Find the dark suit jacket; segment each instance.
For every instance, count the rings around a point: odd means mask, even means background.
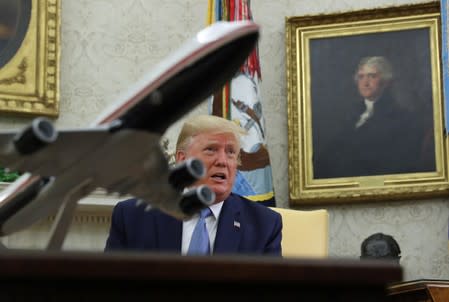
[[[234,194],[231,194],[224,202],[219,218],[214,248],[214,254],[231,254],[235,253],[252,254],[264,254],[281,255],[281,239],[282,221],[280,215],[268,208]],[[105,250],[147,250],[151,251],[181,253],[182,222],[158,210],[144,211],[145,206],[136,206],[135,198],[117,203],[113,211],[110,232],[106,244]],[[235,222],[239,222],[241,226],[236,226]]]
[[[359,102],[356,109],[347,113],[347,125],[342,126],[342,131],[315,162],[315,177],[319,178],[340,177],[363,176],[432,171],[435,166],[429,165],[424,167],[420,162],[421,150],[424,138],[424,129],[417,116],[399,107],[391,96],[386,94],[375,102],[373,115],[359,128],[355,128],[356,123],[365,109],[364,101]]]

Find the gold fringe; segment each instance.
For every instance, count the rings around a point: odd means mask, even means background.
[[[214,0],[208,0],[208,9],[206,23],[207,25],[211,25],[214,21],[215,18],[214,13],[215,15],[214,4]]]
[[[250,199],[248,200],[259,202],[263,202],[268,200],[274,197],[274,192],[267,192],[269,193],[255,195],[249,196],[245,196],[245,198]]]

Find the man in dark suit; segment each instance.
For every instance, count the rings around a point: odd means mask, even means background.
[[[424,168],[420,164],[420,155],[423,139],[423,132],[417,119],[410,112],[400,106],[392,96],[389,90],[393,76],[392,67],[385,57],[376,56],[363,58],[360,62],[354,76],[355,83],[362,98],[353,109],[346,112],[346,120],[342,124],[341,131],[320,158],[315,167],[315,177],[320,178],[366,176],[420,172]]]
[[[210,254],[235,254],[239,253],[248,254],[258,254],[281,255],[281,239],[282,221],[279,214],[266,207],[231,193],[234,182],[239,161],[240,143],[240,137],[244,130],[231,121],[214,116],[203,115],[191,118],[185,122],[178,138],[175,155],[177,163],[192,157],[202,160],[206,168],[206,176],[194,185],[206,184],[213,190],[216,196],[214,204],[210,206],[211,215],[205,218],[209,242]],[[110,232],[106,244],[105,250],[143,250],[189,254],[194,229],[199,219],[199,215],[194,215],[191,219],[180,221],[158,210],[145,211],[143,206],[136,206],[136,199],[131,199],[117,204],[113,211]]]

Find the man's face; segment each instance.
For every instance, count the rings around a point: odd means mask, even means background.
[[[238,158],[240,150],[239,144],[234,135],[230,133],[202,133],[193,137],[192,141],[184,151],[177,151],[176,156],[177,162],[193,157],[201,159],[206,169],[206,176],[194,185],[206,184],[216,193],[216,198],[215,202],[219,202],[227,198],[231,192],[235,180],[238,162]]]
[[[381,76],[378,70],[375,66],[363,65],[358,71],[356,76],[356,80],[358,88],[360,95],[366,99],[374,101],[376,99],[381,95],[383,91],[387,84],[381,79]]]

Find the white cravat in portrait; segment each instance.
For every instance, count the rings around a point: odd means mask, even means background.
[[[373,115],[374,109],[374,101],[370,101],[366,99],[364,101],[366,108],[364,112],[360,115],[360,117],[355,126],[355,128],[359,128],[360,127]]]

